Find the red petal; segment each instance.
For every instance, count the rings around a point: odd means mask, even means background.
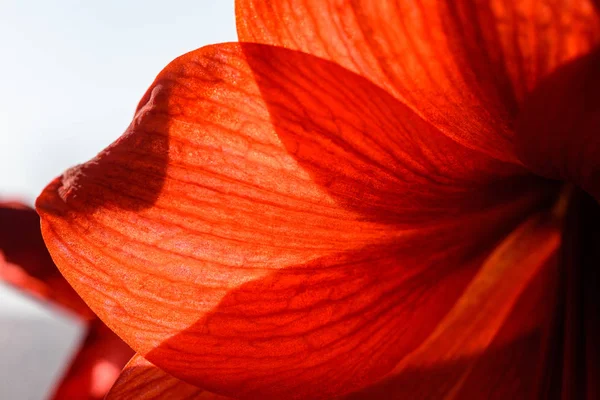
[[[28,207],[12,203],[4,203],[0,208],[0,279],[16,286],[23,291],[55,306],[57,305],[76,313],[81,317],[88,320],[88,334],[82,347],[74,359],[69,369],[58,384],[52,398],[56,400],[85,399],[102,399],[116,378],[120,370],[134,352],[127,345],[101,322],[95,318],[93,313],[62,276],[52,261],[42,239],[39,218],[35,211]]]
[[[0,202],[0,248],[4,254],[5,259],[10,263],[23,266],[27,273],[39,280],[44,281],[48,277],[56,276],[58,272],[53,263],[43,241],[39,227],[40,221],[36,212],[31,208],[19,203],[12,202],[8,203]]]
[[[0,203],[0,278],[31,295],[51,302],[77,314],[84,319],[89,319],[94,317],[93,313],[65,280],[54,264],[43,241],[40,229],[40,218],[34,210],[24,205],[12,202],[14,203]]]
[[[129,346],[100,321],[96,320],[91,323],[88,334],[82,348],[56,390],[53,397],[54,400],[63,400],[80,399],[99,400],[103,399],[119,375],[120,371],[134,353]]]
[[[166,373],[149,362],[141,356],[136,354],[125,367],[119,377],[106,397],[106,400],[141,400],[164,399],[193,400],[227,398],[216,395],[211,396],[208,392],[179,380]]]
[[[91,162],[68,172],[49,186],[38,200],[46,243],[66,277],[104,321],[149,361],[176,377],[214,392],[234,396],[301,398],[347,393],[379,378],[429,335],[458,297],[497,240],[546,197],[542,185],[525,176],[512,176],[522,170],[465,148],[448,139],[372,83],[336,65],[305,54],[267,46],[231,44],[200,49],[176,60],[157,77],[126,134]]]
[[[503,160],[516,160],[512,144],[512,127],[518,104],[539,79],[565,61],[585,52],[600,38],[600,26],[590,0],[561,1],[553,0],[544,2],[503,0],[497,1],[414,0],[402,1],[388,0],[380,1],[362,0],[354,1],[332,0],[236,0],[237,32],[241,41],[266,43],[304,51],[333,61],[368,78],[403,101],[458,142]]]
[[[522,161],[536,173],[555,179],[567,180],[581,186],[600,202],[600,105],[600,49],[590,54],[574,61],[560,69],[542,83],[528,99],[522,114],[517,138]]]
[[[544,357],[548,350],[544,346],[556,307],[558,271],[556,254],[560,243],[560,221],[546,215],[536,215],[512,233],[490,256],[450,311],[438,325],[434,332],[415,350],[408,355],[383,382],[347,397],[351,399],[397,398],[415,399],[426,398],[478,399],[539,398],[535,394],[539,387]]]

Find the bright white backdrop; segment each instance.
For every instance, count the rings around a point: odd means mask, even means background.
[[[24,196],[31,203],[47,182],[66,168],[90,158],[120,135],[130,122],[137,103],[158,72],[175,57],[206,44],[236,40],[233,0],[126,0],[95,1],[65,0],[56,1],[36,0],[0,0],[0,167],[0,195]]]
[[[181,54],[207,44],[236,40],[233,0],[110,0],[98,1],[62,0],[0,0],[0,159],[0,198],[21,199],[31,204],[47,182],[67,168],[90,158],[118,137],[128,125],[138,101],[159,71],[171,60]],[[83,332],[78,323],[0,285],[0,399],[35,400],[42,398],[69,358]]]

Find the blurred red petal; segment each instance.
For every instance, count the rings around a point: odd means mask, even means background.
[[[56,400],[87,399],[91,400],[102,399],[133,352],[124,342],[95,317],[93,313],[62,276],[52,261],[42,239],[39,216],[34,210],[21,204],[12,202],[0,204],[0,279],[41,300],[69,311],[88,321],[88,335],[68,370],[58,383],[52,398]]]
[[[39,227],[40,223],[39,217],[35,211],[26,205],[14,201],[12,202],[0,202],[0,247],[7,261],[13,264],[22,266],[29,275],[39,280],[44,281],[49,276],[55,276],[58,272],[53,263],[47,250],[42,238]]]
[[[520,102],[539,80],[565,61],[588,51],[600,38],[600,23],[590,0],[515,1],[511,0],[494,1],[416,0],[403,1],[339,0],[236,0],[236,17],[239,40],[277,45],[310,53],[333,61],[368,78],[403,101],[454,140],[502,160],[516,160],[512,143],[514,119]]]
[[[149,362],[141,356],[136,354],[124,368],[122,372],[110,391],[106,396],[106,400],[137,400],[170,399],[187,400],[216,399],[221,398],[225,400],[226,398],[216,395],[212,395],[208,392],[179,380],[166,373]]]
[[[0,203],[0,278],[29,294],[41,299],[49,301],[69,311],[74,312],[84,319],[89,319],[95,316],[79,296],[64,279],[52,261],[42,237],[40,227],[40,218],[33,209],[17,202]]]
[[[0,279],[5,282],[15,286],[29,295],[36,297],[41,300],[45,300],[52,296],[51,289],[41,281],[30,276],[20,267],[14,264],[7,262],[0,250]]]
[[[53,395],[54,400],[86,399],[91,400],[99,400],[103,399],[119,375],[123,367],[134,353],[128,345],[100,321],[96,320],[90,324],[89,332],[83,345],[60,384]]]
[[[178,58],[163,71],[141,101],[137,114],[125,135],[88,164],[74,168],[48,186],[37,201],[46,243],[66,277],[104,321],[148,360],[171,375],[216,393],[237,396],[303,398],[336,395],[358,389],[381,377],[426,339],[458,298],[498,240],[547,198],[546,185],[523,174],[522,169],[468,149],[449,139],[369,81],[338,66],[306,54],[262,45],[230,44],[207,47]]]
[[[101,322],[97,320],[91,324],[89,333],[81,350],[72,364],[61,384],[56,390],[53,396],[53,400],[85,399],[92,400],[100,400],[104,398],[119,375],[123,367],[129,360],[134,353],[131,348]]]

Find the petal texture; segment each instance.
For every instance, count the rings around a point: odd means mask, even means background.
[[[519,104],[540,79],[565,61],[588,51],[600,36],[600,26],[591,0],[514,1],[510,0],[481,1],[427,0],[396,1],[294,0],[236,0],[236,13],[239,40],[277,45],[310,53],[333,61],[368,78],[403,101],[454,140],[503,160],[516,160],[512,143],[514,118]]]
[[[426,340],[398,364],[385,380],[361,392],[350,395],[349,399],[394,398],[427,399],[474,399],[537,398],[547,347],[546,341],[558,303],[550,300],[557,297],[558,279],[557,256],[561,238],[561,219],[545,213],[533,216],[507,237],[484,262],[482,267],[450,311]]]
[[[37,201],[46,243],[65,276],[99,316],[145,358],[174,377],[213,392],[234,397],[265,398],[322,398],[351,392],[379,379],[428,337],[461,294],[496,243],[532,210],[545,204],[550,186],[527,175],[516,165],[501,162],[454,142],[371,82],[333,63],[299,52],[256,44],[226,44],[201,49],[176,59],[160,74],[145,96],[127,133],[91,162],[69,171],[49,185]]]
[[[106,400],[137,400],[166,399],[190,400],[213,399],[217,400],[219,396],[213,395],[198,388],[183,382],[169,375],[152,364],[139,355],[135,355],[124,368],[121,374],[106,397]]]

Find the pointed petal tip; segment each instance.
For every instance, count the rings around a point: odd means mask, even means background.
[[[63,189],[62,176],[59,176],[52,180],[43,190],[37,198],[35,202],[35,209],[42,219],[49,215],[64,215],[66,208],[66,198],[60,195],[61,189]]]

